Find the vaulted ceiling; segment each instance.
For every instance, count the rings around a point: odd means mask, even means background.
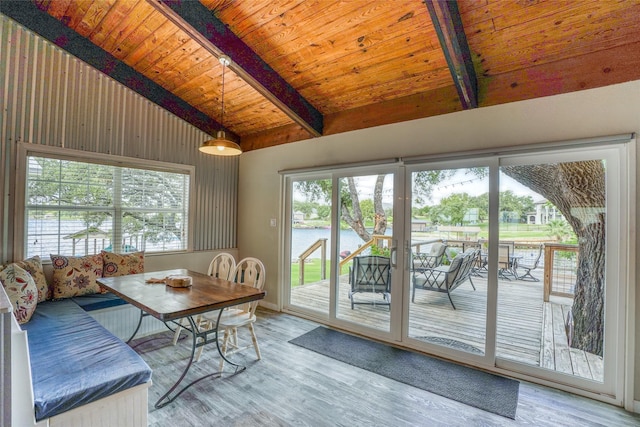
[[[461,0],[456,2],[437,0],[115,0],[1,0],[1,12],[213,136],[221,123],[246,151],[336,133],[441,114],[603,86],[640,79],[640,1],[586,0]],[[223,54],[232,58],[225,74],[224,114],[221,118],[222,67],[217,57]]]

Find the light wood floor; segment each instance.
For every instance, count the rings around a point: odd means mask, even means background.
[[[289,315],[259,309],[256,329],[262,352],[262,360],[256,361],[252,350],[232,357],[247,364],[247,370],[239,374],[201,381],[187,391],[171,404],[157,411],[152,405],[179,374],[186,363],[190,346],[187,338],[172,347],[170,332],[138,340],[136,349],[153,369],[153,381],[149,398],[149,425],[154,427],[167,426],[462,426],[639,426],[640,418],[614,406],[528,383],[521,383],[516,420],[505,418],[374,374],[288,343],[292,339],[316,327],[316,323]],[[194,378],[218,366],[215,348],[206,350],[201,359],[192,369],[188,378]]]
[[[566,374],[579,376],[601,382],[603,378],[603,365],[601,357],[575,349],[569,348],[564,330],[564,322],[572,300],[556,298],[551,304],[543,302],[543,282],[532,282],[517,280],[500,280],[498,294],[497,357],[557,371]],[[483,353],[486,338],[485,329],[486,320],[487,282],[486,277],[473,277],[474,289],[468,281],[452,291],[452,298],[456,307],[454,311],[446,294],[424,290],[416,290],[415,303],[409,304],[409,337],[427,341],[444,340],[456,348]],[[389,330],[390,317],[388,307],[381,305],[358,305],[352,310],[350,306],[348,276],[343,274],[339,291],[337,316],[342,319],[380,329]],[[324,281],[306,284],[292,289],[291,296],[292,304],[326,313],[329,309],[329,281]],[[355,294],[356,301],[385,302],[380,294]]]

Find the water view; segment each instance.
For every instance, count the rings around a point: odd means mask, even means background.
[[[311,245],[319,239],[326,238],[329,247],[331,235],[331,229],[327,228],[292,228],[292,243],[291,258],[297,258]],[[353,252],[365,243],[352,229],[344,229],[340,231],[340,243],[339,252],[348,251]],[[311,256],[311,258],[320,258],[320,252],[318,251]],[[328,246],[327,257],[331,259],[330,249]],[[391,229],[387,229],[386,235],[391,235]]]

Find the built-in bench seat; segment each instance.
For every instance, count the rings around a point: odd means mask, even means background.
[[[151,370],[135,351],[104,328],[72,300],[41,302],[31,320],[22,326],[27,333],[31,364],[36,421],[48,418],[141,384],[149,382],[151,378]],[[115,301],[111,296],[102,301]]]
[[[89,312],[120,306],[128,304],[126,301],[110,292],[104,293],[85,295],[71,298],[71,300],[81,307],[84,311]]]

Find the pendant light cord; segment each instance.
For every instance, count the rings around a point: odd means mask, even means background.
[[[225,69],[226,65],[224,60],[221,60],[223,68],[222,77],[222,84],[221,105],[221,125],[224,131],[224,96],[225,76]]]
[[[223,69],[222,74],[222,80],[221,103],[221,123],[222,129],[224,132],[224,96],[225,82],[226,66],[230,64],[230,59],[228,56],[224,55],[219,57],[219,61],[222,65]]]

